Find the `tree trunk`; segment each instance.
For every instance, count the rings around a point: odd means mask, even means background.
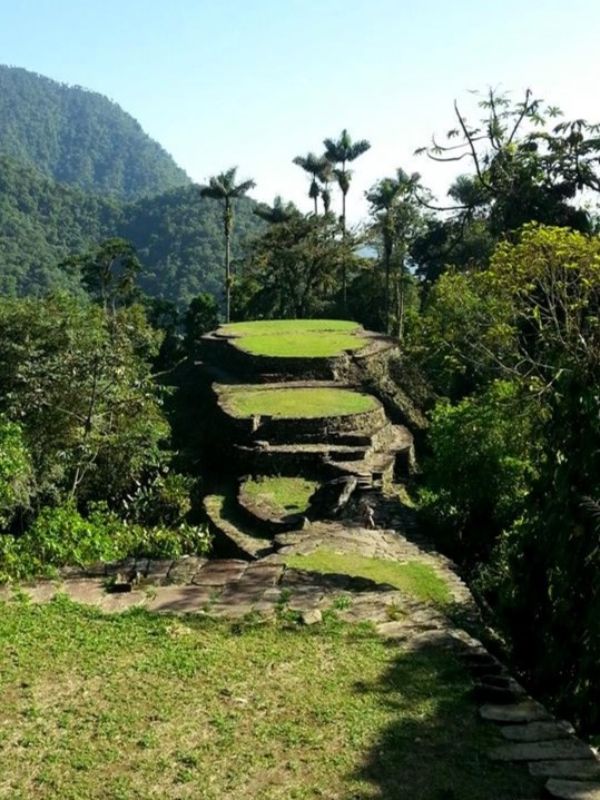
[[[343,252],[342,273],[342,285],[343,307],[345,312],[347,309],[347,270],[345,246],[346,242],[346,192],[342,192],[342,239],[344,248]]]
[[[224,221],[225,243],[225,290],[226,312],[226,323],[230,323],[231,301],[231,285],[230,262],[230,230],[231,226],[230,211],[230,204],[228,198],[225,201]]]
[[[384,322],[386,335],[390,333],[390,298],[391,248],[389,243],[384,243],[384,254],[385,276],[385,287],[384,310]]]

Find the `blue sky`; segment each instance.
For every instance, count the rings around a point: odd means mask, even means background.
[[[148,133],[163,144],[196,182],[237,163],[241,176],[257,180],[256,198],[270,200],[278,192],[309,209],[304,174],[290,162],[293,156],[320,149],[323,137],[337,135],[344,126],[357,138],[369,138],[373,148],[358,162],[349,206],[354,219],[366,209],[361,195],[375,180],[401,167],[419,170],[438,194],[443,194],[453,172],[411,155],[435,131],[442,133],[452,126],[452,100],[457,97],[467,109],[474,102],[468,90],[497,86],[519,93],[530,85],[538,95],[561,106],[567,115],[600,120],[600,4],[595,0],[505,0],[501,3],[467,0],[416,2],[399,0],[104,0],[0,0],[0,61],[104,93],[137,118]]]

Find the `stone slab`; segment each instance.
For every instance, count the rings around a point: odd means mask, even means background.
[[[27,595],[33,603],[42,603],[49,602],[59,592],[64,591],[64,587],[51,581],[43,581],[36,584],[30,585],[23,585],[15,587],[15,591],[21,591]],[[82,580],[81,583],[88,583],[88,581]]]
[[[497,761],[530,761],[555,759],[559,760],[580,759],[594,759],[594,753],[590,747],[578,739],[566,739],[564,740],[508,744],[499,746],[490,751],[491,759]]]
[[[507,725],[501,728],[501,733],[503,737],[511,741],[518,742],[531,742],[548,741],[568,738],[570,735],[574,734],[574,728],[567,722],[542,721],[528,723],[517,725]]]
[[[138,591],[133,591],[126,593],[106,593],[100,602],[100,606],[103,612],[108,613],[122,613],[134,607],[143,606],[147,599],[146,593]]]
[[[207,562],[206,558],[194,556],[189,556],[178,559],[172,564],[167,577],[170,583],[176,583],[185,584],[190,582],[193,577]]]
[[[72,601],[83,604],[95,605],[100,606],[106,596],[106,592],[104,582],[99,579],[87,579],[83,580],[68,580],[63,583],[62,587],[62,591],[68,595]]]
[[[529,771],[532,776],[563,778],[568,778],[576,780],[583,780],[600,779],[600,761],[596,760],[568,760],[566,761],[556,760],[550,761],[540,761],[529,763]]]
[[[484,719],[496,722],[505,723],[522,723],[551,720],[552,718],[549,712],[540,704],[531,700],[525,700],[518,703],[510,705],[505,705],[485,704],[480,709],[480,716]]]
[[[149,611],[173,613],[195,613],[205,611],[207,606],[215,599],[215,593],[210,589],[193,585],[182,586],[172,585],[157,589],[155,596],[148,599],[146,607]]]
[[[600,782],[584,782],[555,779],[549,779],[546,784],[546,791],[553,797],[563,800],[600,800]]]

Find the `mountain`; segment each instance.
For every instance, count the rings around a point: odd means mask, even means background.
[[[74,86],[65,85],[24,69],[0,65],[0,153],[24,164],[36,167],[41,173],[59,182],[91,192],[129,200],[158,193],[190,183],[190,179],[163,148],[146,134],[136,120],[103,95]]]
[[[197,187],[187,186],[129,203],[86,193],[77,188],[63,185],[41,174],[34,168],[0,155],[0,293],[14,295],[37,293],[60,287],[77,291],[80,285],[77,278],[58,267],[68,255],[84,252],[106,238],[117,236],[130,240],[136,247],[143,266],[140,284],[147,293],[184,304],[201,291],[209,291],[219,297],[222,291],[223,267],[222,210],[219,203],[200,197]],[[265,225],[253,214],[254,200],[243,198],[236,202],[233,256],[239,255],[241,242]]]

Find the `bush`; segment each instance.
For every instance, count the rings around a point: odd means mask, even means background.
[[[124,523],[103,504],[97,504],[85,518],[78,512],[73,503],[67,503],[61,506],[44,508],[32,525],[22,537],[0,536],[0,580],[20,579],[38,575],[48,576],[54,574],[57,568],[68,565],[83,566],[100,561],[115,561],[129,556],[156,558],[175,558],[187,553],[202,554],[208,551],[210,544],[210,537],[204,528],[183,524],[175,528],[165,526],[145,527],[141,525]]]
[[[196,487],[196,480],[186,475],[173,472],[164,475],[159,475],[147,485],[141,486],[136,494],[132,496],[127,504],[128,515],[133,521],[148,525],[158,525],[177,526],[184,522],[192,509],[192,496]]]
[[[17,510],[29,506],[33,480],[31,464],[29,454],[23,440],[21,428],[17,424],[8,422],[0,415],[0,528],[8,526]]]
[[[482,394],[464,399],[454,406],[443,400],[433,409],[428,437],[431,453],[425,464],[426,483],[421,492],[421,511],[448,548],[467,560],[486,557],[500,532],[518,517],[535,473],[536,440],[534,431],[537,411],[534,405],[525,400],[517,383],[496,381]]]

